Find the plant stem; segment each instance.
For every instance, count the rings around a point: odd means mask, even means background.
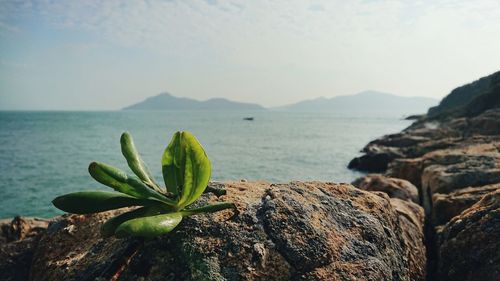
[[[189,209],[185,209],[181,211],[182,215],[185,216],[189,216],[201,213],[211,213],[226,209],[231,209],[229,208],[235,209],[236,207],[234,203],[224,202],[223,203],[219,203],[211,205],[207,205],[199,208]]]

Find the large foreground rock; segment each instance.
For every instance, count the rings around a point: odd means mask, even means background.
[[[306,183],[300,182],[276,185],[260,182],[254,183],[227,183],[227,195],[218,198],[213,195],[203,195],[201,203],[223,200],[236,202],[239,211],[227,210],[213,214],[194,216],[183,221],[175,231],[167,235],[149,241],[106,239],[101,239],[98,234],[99,225],[112,214],[106,213],[86,216],[68,215],[60,218],[50,226],[38,245],[31,270],[31,280],[149,280],[425,280],[425,254],[422,231],[423,211],[417,204],[396,199],[391,199],[384,193],[362,191],[350,185],[313,182]]]

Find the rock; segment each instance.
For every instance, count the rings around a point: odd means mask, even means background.
[[[380,173],[384,172],[391,167],[391,162],[401,159],[414,158],[421,157],[426,154],[437,150],[461,148],[476,144],[482,144],[496,142],[500,141],[500,109],[491,109],[471,118],[459,118],[446,120],[438,122],[433,122],[426,120],[417,121],[401,133],[388,135],[373,141],[366,145],[363,149],[364,155],[352,159],[347,168],[363,171]]]
[[[446,223],[454,217],[458,215],[463,211],[468,208],[481,199],[484,195],[497,190],[500,190],[500,184],[492,184],[494,185],[489,185],[477,187],[467,187],[448,194],[441,194],[439,193],[433,194],[433,224],[436,226],[442,225]]]
[[[47,228],[49,221],[45,219],[36,218],[20,217],[18,216],[11,220],[0,220],[0,227],[1,231],[0,240],[1,243],[7,243],[25,239],[26,238],[37,236]]]
[[[479,186],[496,183],[500,183],[500,153],[497,152],[496,148],[500,143],[492,143],[469,146],[464,148],[448,150],[441,150],[427,154],[422,159],[422,165],[421,188],[424,208],[430,209],[433,194],[438,193],[449,193],[464,187],[473,186]]]
[[[16,217],[12,220],[4,220],[0,221],[0,227],[1,231],[0,240],[0,280],[9,281],[21,281],[28,280],[33,254],[39,240],[40,234],[43,233],[48,224],[47,220],[32,218]]]
[[[98,236],[99,225],[112,214],[107,213],[85,216],[68,215],[60,218],[51,225],[41,240],[35,255],[31,274],[32,280],[122,280],[424,280],[426,259],[422,239],[422,209],[415,204],[397,199],[391,199],[384,193],[362,191],[350,185],[315,182],[296,182],[274,185],[263,182],[235,182],[226,184],[227,194],[219,198],[209,193],[202,196],[200,204],[222,200],[235,202],[239,211],[227,210],[217,213],[188,217],[170,234],[147,241],[135,239],[118,240],[113,238],[104,240]]]
[[[404,120],[419,120],[423,118],[425,118],[425,114],[413,114],[415,115],[410,115],[404,118]]]
[[[412,201],[419,204],[418,192],[417,188],[413,184],[406,180],[388,177],[383,176],[379,174],[372,174],[367,176],[360,178],[353,182],[353,185],[363,190],[372,191],[381,191],[386,193],[392,198],[398,198],[403,200]]]
[[[499,71],[473,82],[456,88],[441,101],[439,105],[431,108],[427,114],[433,118],[445,118],[450,116],[460,116],[466,114],[473,115],[494,107],[500,107],[500,71]]]
[[[390,163],[388,171],[387,170],[386,175],[390,177],[403,179],[408,181],[417,187],[418,190],[421,185],[422,163],[420,158],[415,159],[397,159]]]
[[[438,273],[437,280],[469,281],[476,280],[500,280],[500,190],[486,194],[480,201],[479,201],[446,224],[441,233],[439,248]]]
[[[407,251],[406,255],[409,259],[410,268],[414,269],[410,274],[410,280],[425,280],[427,271],[426,266],[426,260],[420,257],[426,256],[426,248],[424,242],[424,211],[422,207],[415,203],[397,198],[391,198],[391,204],[398,214],[400,222],[402,226],[403,235]]]
[[[398,154],[391,152],[369,152],[364,155],[353,159],[349,162],[348,167],[350,169],[355,169],[361,171],[378,173],[383,172],[387,169],[389,163],[393,160],[402,156]]]
[[[405,179],[415,184],[419,192],[423,205],[426,210],[427,214],[431,214],[432,199],[432,195],[436,193],[446,194],[465,187],[472,186],[480,186],[491,184],[500,183],[500,142],[495,140],[485,143],[474,143],[484,138],[473,138],[467,142],[456,147],[448,149],[442,149],[430,152],[418,158],[404,159],[399,159],[390,164],[390,168],[387,173],[388,176]]]
[[[348,167],[363,171],[384,173],[385,177],[398,178],[409,181],[417,188],[420,200],[424,208],[426,219],[425,228],[428,263],[428,280],[500,280],[499,242],[500,216],[497,201],[500,183],[500,71],[480,80],[456,89],[441,101],[440,105],[429,110],[428,115],[420,118],[402,132],[384,136],[369,143],[362,149],[363,155],[352,160]],[[387,191],[382,188],[365,187],[365,189],[374,189]],[[361,186],[362,180],[354,183]]]

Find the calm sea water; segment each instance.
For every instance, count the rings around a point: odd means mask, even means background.
[[[128,170],[120,152],[119,135],[126,130],[132,133],[137,147],[151,170],[162,183],[160,158],[173,133],[178,130],[188,130],[194,133],[204,146],[213,166],[212,180],[223,181],[244,179],[251,180],[263,179],[273,182],[287,182],[293,180],[316,180],[342,182],[349,182],[361,175],[346,168],[348,161],[359,154],[359,150],[369,141],[384,134],[396,132],[409,125],[409,121],[402,121],[399,115],[379,117],[328,113],[297,113],[272,111],[250,112],[137,112],[118,111],[114,112],[0,112],[0,189],[2,196],[0,207],[0,218],[20,215],[50,217],[61,213],[49,203],[55,196],[84,189],[107,189],[97,183],[88,175],[87,166],[93,160],[101,161]],[[255,116],[255,121],[242,121],[245,116]]]

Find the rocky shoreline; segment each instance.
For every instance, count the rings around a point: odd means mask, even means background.
[[[431,280],[499,280],[500,272],[500,203],[500,109],[491,109],[471,118],[464,118],[435,121],[426,119],[418,121],[401,133],[383,137],[368,144],[363,150],[366,154],[353,160],[350,164],[352,168],[376,171],[385,170],[384,174],[377,177],[411,183],[418,191],[420,203],[424,208],[426,217],[426,240]],[[370,186],[358,186],[370,190]],[[362,183],[368,180],[357,180]]]
[[[227,192],[204,193],[198,204],[232,200],[237,206],[237,210],[226,210],[222,212],[189,217],[172,233],[151,240],[100,238],[99,225],[117,212],[107,212],[91,215],[65,215],[49,220],[22,218],[0,221],[0,280],[250,280],[500,280],[500,135],[500,71],[455,90],[426,115],[414,117],[415,123],[400,133],[385,136],[371,142],[363,149],[364,154],[348,163],[350,168],[372,173],[351,183],[297,182],[278,184],[263,182],[248,182],[210,183],[211,191],[223,189]]]
[[[430,109],[428,115],[420,117],[409,127],[400,133],[385,136],[371,142],[362,150],[363,155],[352,160],[349,164],[350,168],[369,172],[384,173],[358,180],[354,184],[369,190],[374,187],[364,185],[370,178],[377,177],[379,182],[384,180],[401,181],[412,184],[418,191],[420,204],[425,210],[426,229],[425,234],[428,257],[428,280],[500,280],[500,107],[500,71],[489,76],[454,90],[436,107]]]

